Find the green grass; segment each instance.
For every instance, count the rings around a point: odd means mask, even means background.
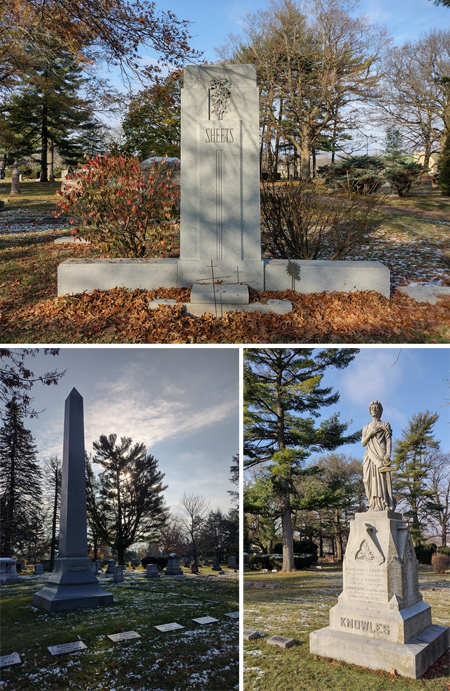
[[[393,676],[385,672],[375,671],[333,660],[327,660],[309,654],[309,633],[329,625],[329,609],[335,604],[342,589],[342,575],[341,566],[327,565],[320,570],[309,570],[284,574],[264,574],[256,572],[246,572],[244,581],[271,583],[278,585],[276,589],[244,587],[244,627],[256,630],[265,637],[244,644],[244,691],[272,691],[276,688],[285,691],[417,691],[446,691],[450,688],[449,667],[436,678],[415,680]],[[419,579],[424,599],[432,608],[433,624],[448,624],[450,619],[450,573],[440,577],[433,574],[430,567],[420,567]],[[268,645],[265,639],[274,634],[293,638],[297,641],[293,647],[285,650]]]
[[[238,622],[223,615],[238,609],[238,575],[230,572],[219,577],[206,567],[202,567],[202,576],[177,579],[162,577],[158,580],[148,580],[136,571],[120,584],[113,584],[107,576],[98,577],[105,590],[114,594],[114,604],[106,607],[82,609],[58,613],[49,613],[33,606],[32,597],[43,585],[44,578],[36,577],[19,584],[2,587],[2,655],[18,652],[24,664],[2,670],[3,689],[14,691],[80,689],[84,691],[166,690],[203,689],[213,691],[230,691],[238,688]],[[52,656],[46,647],[79,640],[85,643],[89,649],[78,653]],[[141,634],[141,639],[113,643],[106,635],[131,630]],[[162,634],[153,626],[176,621],[186,628]],[[201,626],[191,619],[208,615],[218,619],[218,623]]]

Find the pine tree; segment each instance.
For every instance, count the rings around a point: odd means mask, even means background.
[[[395,475],[394,493],[398,501],[403,503],[407,510],[403,513],[411,519],[411,535],[415,545],[422,541],[422,523],[425,509],[435,506],[432,501],[433,492],[426,486],[432,466],[431,452],[438,450],[440,445],[434,437],[433,429],[439,415],[425,411],[412,416],[406,429],[402,430],[402,437],[396,444],[394,448],[394,462],[398,468]]]
[[[402,163],[406,155],[406,151],[404,145],[403,136],[399,130],[393,127],[389,127],[386,132],[384,155],[385,160],[391,165]]]
[[[82,77],[82,71],[75,59],[67,50],[60,47],[56,58],[50,36],[48,50],[36,56],[31,45],[27,49],[32,67],[22,76],[20,86],[3,107],[6,112],[6,126],[15,134],[14,157],[32,156],[40,160],[40,181],[47,182],[48,149],[54,145],[67,164],[73,164],[82,159],[84,152],[82,148],[83,138],[86,134],[92,134],[100,128],[100,124],[93,116],[92,103],[79,94],[86,80]]]
[[[98,538],[117,551],[119,564],[124,564],[125,550],[137,541],[151,541],[167,520],[167,510],[164,505],[163,492],[168,487],[161,484],[165,475],[158,470],[158,461],[147,450],[144,444],[136,444],[132,446],[132,439],[123,437],[117,445],[117,435],[113,434],[107,436],[101,435],[98,441],[93,444],[96,455],[91,459],[105,468],[97,477],[98,493],[95,497],[95,487],[92,481],[92,473],[87,473],[88,490],[88,508],[90,524],[94,526]]]
[[[0,504],[1,526],[1,554],[5,557],[11,557],[15,552],[20,551],[34,541],[34,536],[36,532],[36,525],[41,512],[42,498],[42,490],[41,486],[42,472],[36,459],[37,451],[31,432],[24,427],[22,410],[14,397],[6,406],[3,426],[0,430]]]
[[[303,468],[306,459],[314,452],[331,451],[343,444],[356,442],[360,432],[344,436],[349,423],[340,423],[338,415],[334,415],[316,427],[313,418],[319,416],[322,408],[336,403],[340,395],[329,387],[322,387],[321,382],[325,371],[332,367],[343,369],[354,359],[357,349],[324,349],[316,352],[312,349],[251,349],[246,351],[244,371],[244,449],[247,459],[245,465],[249,467],[261,463],[267,463],[266,469],[273,493],[278,502],[283,534],[283,571],[294,570],[292,516],[295,508],[306,508],[294,491],[297,479],[312,471]]]

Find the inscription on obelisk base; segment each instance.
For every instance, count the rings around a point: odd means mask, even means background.
[[[86,502],[85,460],[83,406],[83,399],[74,387],[66,400],[65,407],[63,457],[61,495],[60,530],[58,557],[53,571],[45,586],[33,596],[33,604],[49,611],[57,611],[111,604],[113,600],[113,595],[103,590],[92,571],[92,563],[87,554],[87,525]]]
[[[367,447],[364,462],[365,486],[371,508],[366,513],[357,513],[350,525],[350,533],[343,563],[343,590],[336,605],[330,610],[330,625],[310,634],[310,652],[319,655],[375,669],[388,671],[395,669],[399,675],[418,679],[450,646],[449,627],[432,625],[430,606],[422,600],[418,583],[418,564],[408,527],[401,514],[395,512],[395,501],[392,494],[389,463],[391,432],[389,424],[381,421],[382,405],[377,400],[369,407],[374,420],[363,429],[363,445]]]

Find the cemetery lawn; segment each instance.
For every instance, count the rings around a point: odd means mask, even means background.
[[[238,575],[230,571],[219,577],[207,567],[201,567],[202,576],[188,576],[183,579],[162,577],[158,580],[145,579],[143,570],[127,571],[124,583],[113,584],[111,579],[103,574],[99,575],[101,586],[114,595],[114,604],[105,607],[81,609],[58,613],[49,613],[33,606],[32,597],[43,585],[45,577],[36,576],[26,577],[23,583],[2,587],[2,656],[17,652],[23,664],[2,669],[1,691],[29,691],[33,689],[60,691],[71,688],[86,691],[157,691],[197,689],[215,691],[231,691],[238,688],[239,670],[239,622],[224,615],[238,610]],[[52,656],[46,647],[82,640],[88,648],[81,652]],[[114,643],[106,635],[135,630],[142,638]],[[153,626],[174,622],[181,624],[185,628],[161,633]],[[210,615],[219,622],[201,625],[191,619]]]
[[[418,680],[396,676],[387,672],[375,671],[334,660],[323,658],[309,654],[309,633],[329,625],[329,608],[335,604],[342,589],[342,568],[336,565],[323,565],[319,571],[314,569],[284,574],[263,574],[259,572],[246,572],[243,581],[276,585],[275,589],[244,587],[244,628],[257,631],[265,637],[244,643],[244,691],[272,691],[277,688],[287,691],[448,691],[450,687],[450,655],[444,655]],[[435,575],[430,567],[419,567],[419,585],[424,599],[432,608],[432,619],[434,624],[448,625],[450,621],[450,573],[443,575]],[[288,649],[273,647],[266,642],[267,637],[278,635],[295,639],[295,645]]]
[[[67,258],[102,256],[92,246],[56,245],[52,242],[56,237],[69,234],[69,226],[58,227],[48,220],[55,207],[55,192],[60,183],[31,183],[22,183],[22,198],[11,197],[0,214],[0,329],[4,343],[330,343],[450,343],[450,298],[441,299],[435,306],[416,302],[394,289],[408,283],[450,285],[450,200],[432,192],[405,199],[389,198],[382,213],[383,221],[371,240],[349,253],[348,259],[380,260],[390,268],[393,295],[390,301],[374,292],[336,293],[303,295],[289,291],[282,293],[252,293],[251,300],[264,302],[273,297],[291,300],[294,312],[284,316],[256,313],[234,313],[217,320],[209,314],[199,318],[184,315],[181,305],[149,311],[147,302],[156,298],[175,298],[178,302],[189,301],[189,289],[161,289],[152,291],[117,289],[57,298],[57,266]],[[8,185],[0,184],[0,199],[7,199]]]

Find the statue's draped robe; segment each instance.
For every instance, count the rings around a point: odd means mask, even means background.
[[[390,453],[391,437],[392,433],[389,423],[380,421],[376,422],[373,421],[364,427],[362,437],[364,438],[376,424],[379,428],[375,435],[371,437],[367,443],[363,466],[363,478],[365,489],[369,502],[369,506],[371,510],[383,510],[390,509],[394,510],[395,504],[393,497],[389,491],[387,483],[386,473],[379,470],[383,467],[383,460],[389,447]]]

